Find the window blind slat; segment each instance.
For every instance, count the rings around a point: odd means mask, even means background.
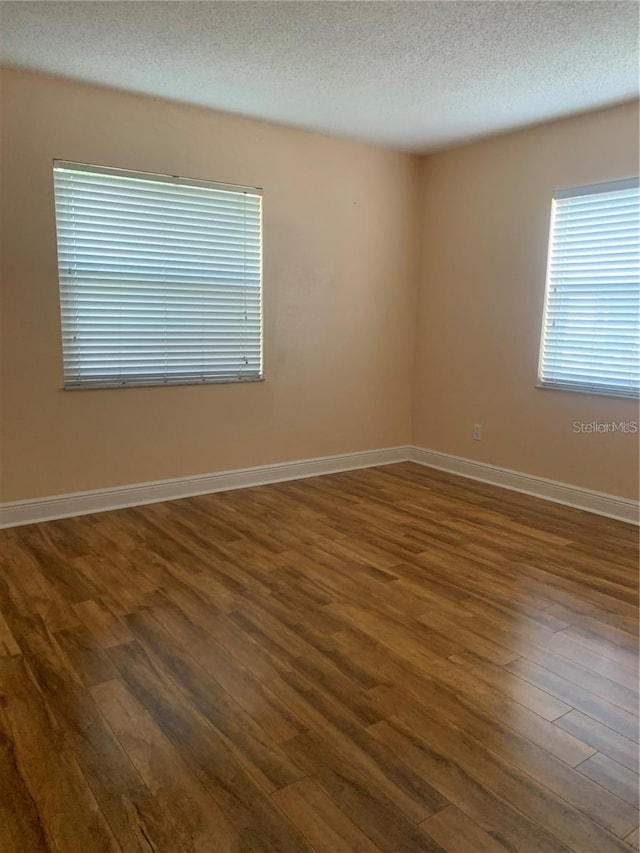
[[[155,222],[151,217],[142,216],[109,214],[100,210],[93,209],[84,213],[77,211],[73,214],[60,213],[57,219],[61,233],[69,239],[79,233],[81,227],[93,226],[98,230],[110,229],[116,235],[131,233],[141,236],[140,231],[152,232],[154,236],[161,234],[169,244],[181,234],[192,234],[199,237],[212,238],[231,238],[232,241],[244,244],[245,240],[251,242],[253,236],[248,226],[252,223],[236,222],[226,219],[221,220],[193,217],[189,219],[185,217],[174,217],[170,220],[158,217]],[[254,236],[254,244],[258,245],[258,240]]]
[[[544,386],[625,396],[637,396],[640,391],[640,194],[637,178],[627,181],[576,189],[574,196],[567,190],[557,193],[553,201],[543,325],[538,380]]]
[[[55,161],[54,176],[65,388],[86,388],[258,380],[262,376],[261,255],[261,191],[242,187],[121,171]]]

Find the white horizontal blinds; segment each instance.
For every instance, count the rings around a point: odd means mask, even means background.
[[[252,380],[261,377],[261,194],[259,190],[85,166],[55,161],[54,170],[65,388]]]
[[[540,362],[540,378],[543,385],[625,396],[637,396],[640,389],[640,193],[636,179],[559,192],[554,195],[549,251],[545,313]]]

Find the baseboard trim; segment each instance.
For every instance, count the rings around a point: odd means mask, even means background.
[[[409,461],[453,474],[633,524],[639,525],[639,507],[636,502],[600,492],[416,446],[399,446],[394,447],[225,471],[213,474],[193,476],[0,504],[0,528],[6,528],[213,493]]]
[[[211,474],[157,481],[0,504],[0,528],[5,528],[106,511],[236,489],[396,463],[409,460],[409,447],[401,446],[315,458],[278,464],[271,464],[227,471]]]
[[[425,466],[547,500],[636,525],[640,523],[639,515],[640,507],[635,501],[537,476],[519,472],[509,469],[415,446],[409,448],[409,460]]]

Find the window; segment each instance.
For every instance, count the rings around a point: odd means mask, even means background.
[[[242,381],[261,379],[261,191],[257,189],[54,161],[54,175],[65,389]]]
[[[638,178],[555,192],[553,199],[544,313],[539,369],[540,386],[616,396],[638,397],[640,389],[640,195]]]

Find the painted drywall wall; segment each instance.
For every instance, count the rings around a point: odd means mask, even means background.
[[[625,497],[638,496],[638,434],[573,432],[573,422],[639,421],[637,402],[535,389],[551,193],[553,189],[628,176],[638,172],[637,108],[627,105],[557,122],[419,159],[181,105],[6,69],[0,75],[1,350],[0,355],[0,501],[18,500],[410,443]],[[264,187],[265,383],[63,392],[51,161],[56,158],[255,185]],[[483,424],[482,442],[472,439],[473,423]]]
[[[638,433],[575,431],[574,423],[639,422],[637,401],[536,388],[538,352],[543,302],[552,190],[638,175],[638,106],[627,104],[499,137],[425,158],[422,175],[421,275],[417,331],[413,439],[420,446],[628,498],[638,496]],[[473,424],[482,424],[482,441],[473,440]]]
[[[0,501],[10,501],[403,444],[410,440],[412,336],[416,289],[415,238],[418,160],[409,156],[190,107],[33,74],[4,69],[0,78],[1,138],[2,287]],[[264,324],[265,382],[259,383],[64,392],[62,373],[52,169],[53,158],[263,187],[264,193]]]

